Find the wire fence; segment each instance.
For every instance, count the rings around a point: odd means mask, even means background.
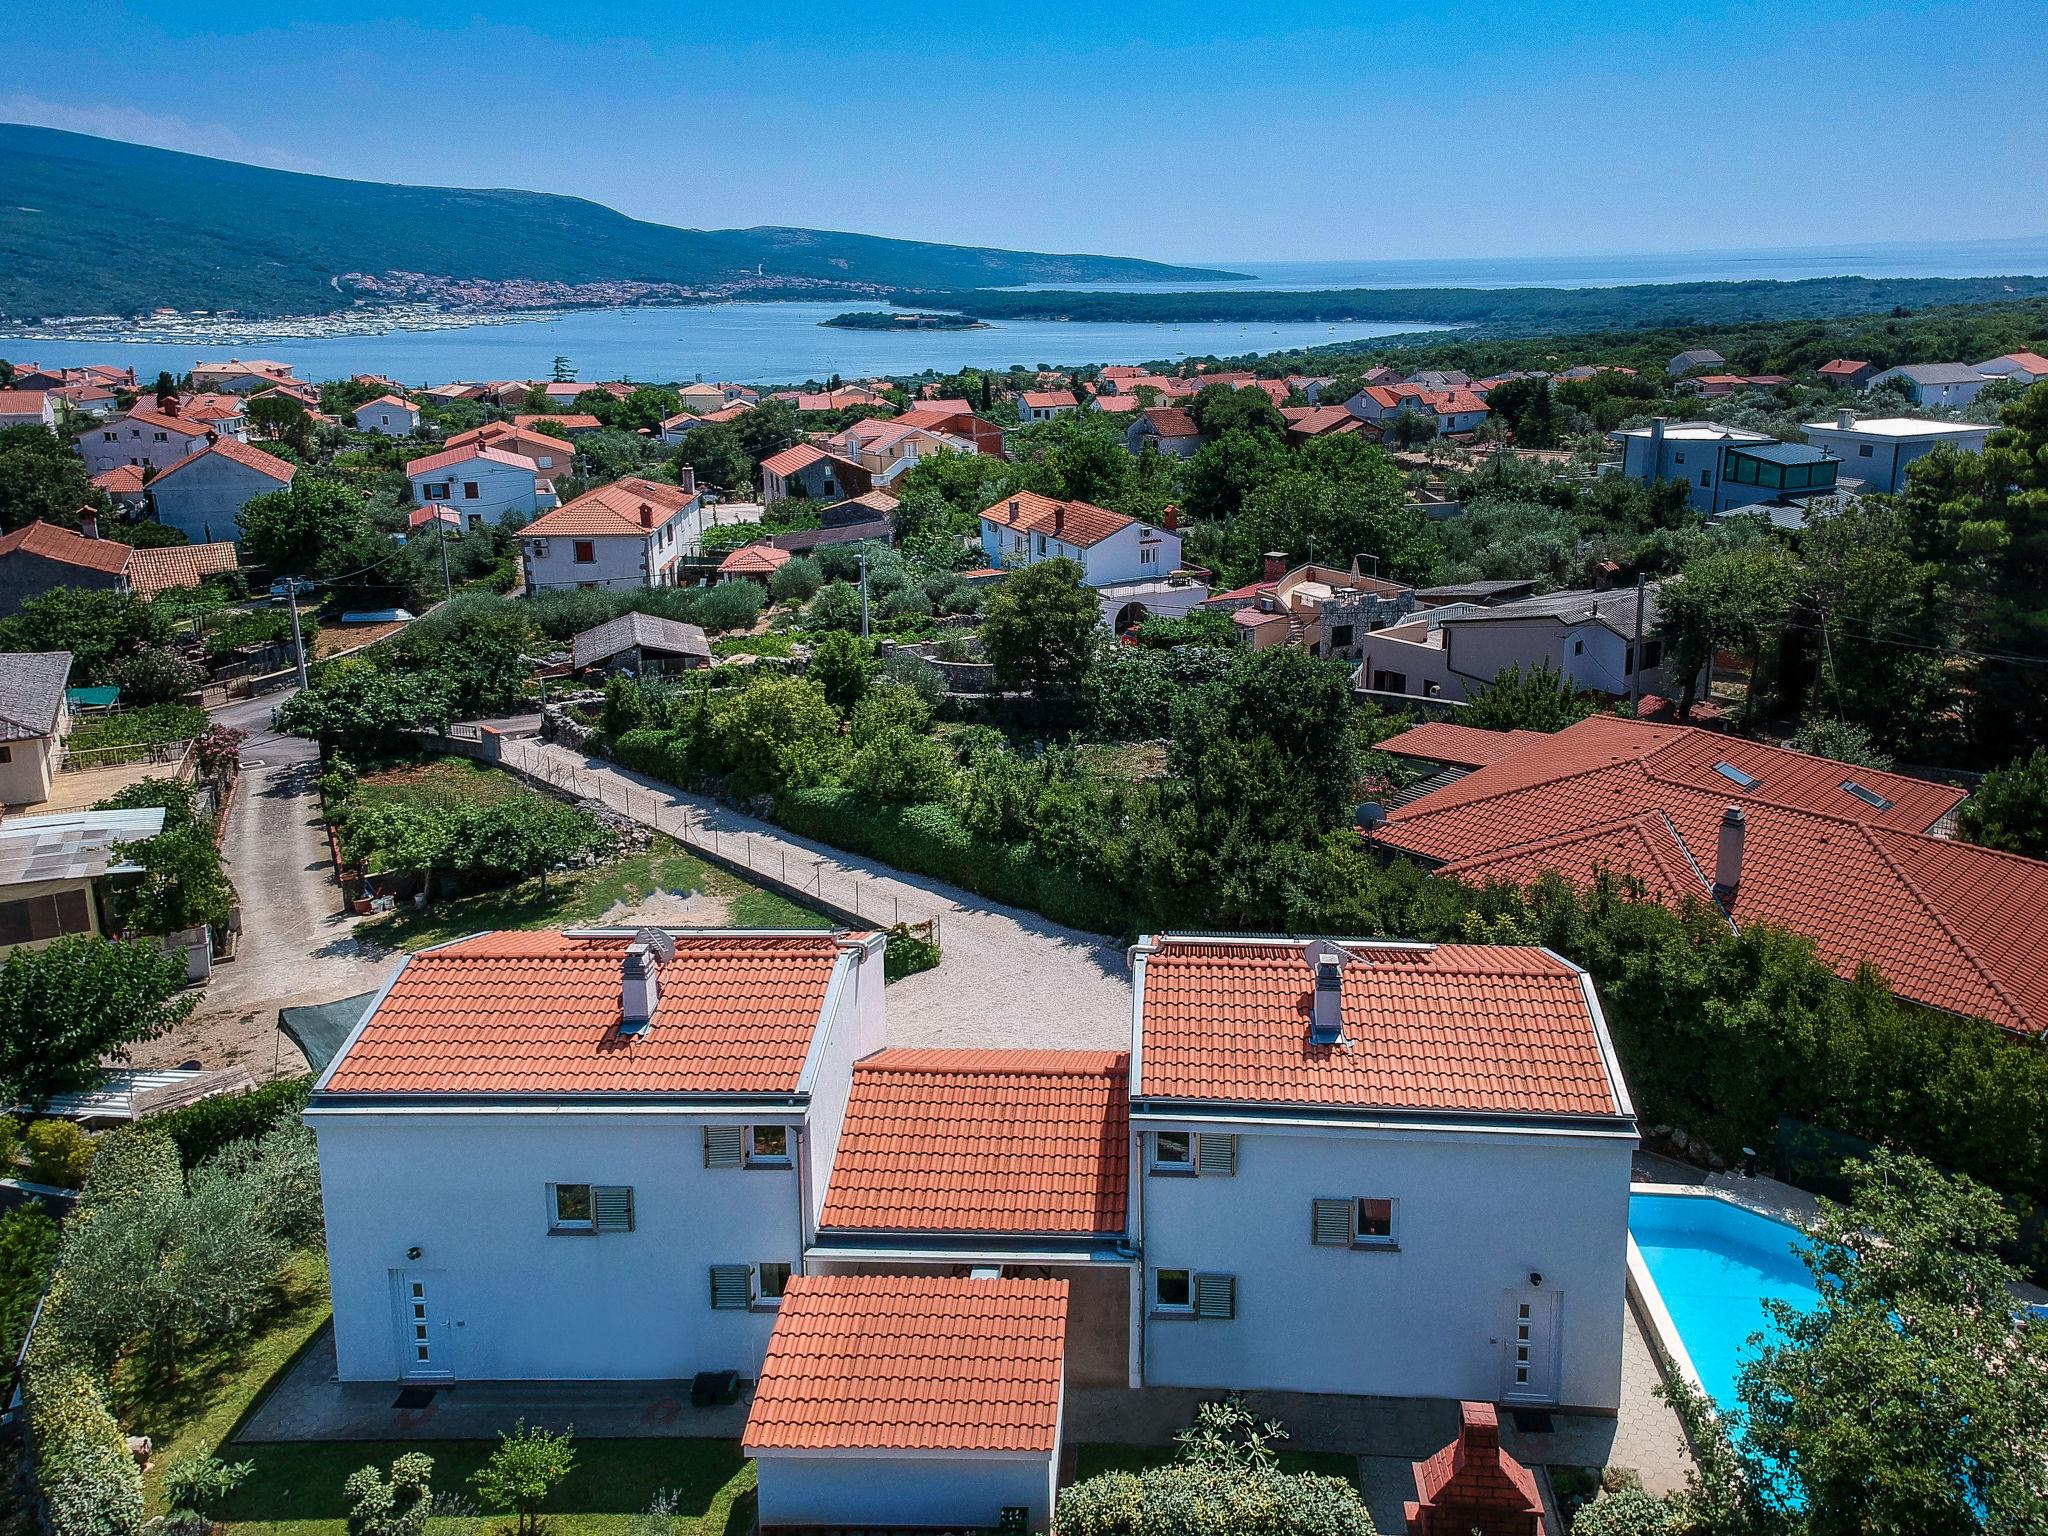
[[[535,743],[501,738],[498,759],[503,766],[557,790],[594,802],[729,865],[735,865],[864,924],[925,929],[932,944],[942,944],[940,912],[906,901],[884,881],[837,866],[830,854],[816,854],[773,837],[710,826],[708,808],[685,805],[614,774],[590,772]]]

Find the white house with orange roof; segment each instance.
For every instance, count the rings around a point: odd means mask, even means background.
[[[161,471],[146,487],[160,523],[181,530],[192,544],[239,539],[238,513],[253,498],[289,487],[295,474],[296,465],[231,437],[219,437]]]
[[[790,499],[836,500],[861,495],[874,489],[874,475],[853,457],[818,444],[806,442],[796,444],[760,461],[762,503],[771,505]]]
[[[0,429],[23,425],[54,427],[56,420],[56,393],[51,390],[0,389]]]
[[[419,409],[404,398],[391,394],[384,394],[363,403],[350,413],[352,425],[359,431],[375,432],[390,437],[410,436],[418,432],[421,420]]]
[[[696,548],[702,532],[703,505],[688,466],[681,468],[686,483],[672,484],[631,477],[595,489],[535,519],[518,533],[527,590],[626,590],[674,584],[677,560]]]
[[[404,959],[314,1087],[304,1117],[319,1138],[338,1374],[343,1381],[677,1379],[716,1369],[758,1375],[781,1299],[816,1226],[841,1128],[852,1063],[883,1044],[883,939],[872,933],[595,931],[479,934]]]
[[[1061,416],[1075,414],[1079,409],[1079,401],[1074,391],[1068,389],[1022,391],[1016,399],[1020,421],[1025,424],[1049,421]]]
[[[1590,977],[1548,950],[1516,947],[1171,935],[1143,940],[1133,951],[1132,1128],[1135,1146],[1132,1244],[1144,1261],[1139,1353],[1147,1385],[1470,1399],[1615,1412],[1620,1398],[1627,1259],[1627,1201],[1637,1124]]]
[[[295,377],[290,365],[272,360],[248,360],[232,359],[224,362],[201,362],[192,367],[190,376],[195,389],[242,393],[265,390],[283,384],[303,386]]]
[[[531,515],[557,507],[559,500],[550,471],[523,454],[491,444],[473,442],[467,446],[450,448],[409,461],[405,470],[416,504],[427,506],[449,506],[458,511],[469,528],[501,522],[508,514]],[[560,445],[562,465],[567,468],[569,451],[566,444]]]
[[[161,410],[151,401],[99,422],[78,438],[76,445],[91,476],[125,465],[144,466],[160,471],[202,447],[213,428],[211,423]]]
[[[1086,584],[1097,587],[1167,577],[1181,564],[1181,540],[1178,533],[1079,500],[1060,501],[1031,492],[1019,492],[984,509],[979,515],[982,547],[990,566],[1020,568],[1051,559],[1068,559],[1080,564]]]

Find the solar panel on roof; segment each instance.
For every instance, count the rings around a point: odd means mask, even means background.
[[[1843,780],[1839,787],[1843,790],[1867,804],[1881,811],[1888,811],[1894,808],[1895,802],[1885,797],[1853,780]]]
[[[1747,791],[1759,786],[1762,781],[1738,768],[1725,760],[1714,763],[1714,770]]]

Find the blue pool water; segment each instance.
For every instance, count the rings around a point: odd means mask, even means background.
[[[1763,1309],[1765,1300],[1783,1301],[1803,1310],[1815,1305],[1818,1293],[1810,1275],[1791,1249],[1802,1237],[1797,1228],[1714,1197],[1637,1193],[1630,1196],[1629,1229],[1709,1396],[1724,1412],[1735,1404],[1740,1363],[1752,1355],[1751,1335],[1780,1336]]]

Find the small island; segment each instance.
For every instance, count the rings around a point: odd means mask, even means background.
[[[990,328],[988,322],[958,313],[897,312],[890,311],[860,311],[843,313],[821,322],[823,326],[874,331],[921,330],[943,330],[947,331]]]

